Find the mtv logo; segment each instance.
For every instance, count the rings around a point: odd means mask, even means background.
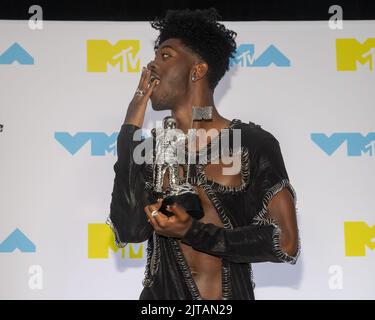
[[[367,64],[369,70],[373,70],[375,62],[375,38],[369,38],[362,44],[354,38],[350,38],[346,39],[336,39],[336,48],[337,70],[340,71],[356,71],[358,67],[361,67]]]
[[[113,45],[106,40],[87,40],[87,72],[107,72],[108,69],[112,69],[118,66],[120,72],[124,72],[125,69],[128,72],[140,72],[140,60],[139,58],[140,40],[121,40]]]
[[[17,249],[22,252],[36,252],[36,247],[34,243],[17,228],[1,243],[0,244],[0,252],[6,253],[10,253],[15,251]]]
[[[323,150],[326,154],[330,156],[345,142],[347,143],[347,155],[350,156],[364,156],[362,155],[375,156],[375,132],[368,133],[365,137],[360,133],[348,133],[335,133],[329,136],[323,133],[312,133],[311,136],[312,141]]]
[[[375,224],[371,227],[364,222],[360,221],[356,222],[344,222],[345,246],[345,256],[366,256],[366,247],[372,250],[375,249]]]
[[[102,223],[88,224],[88,259],[105,259],[109,257],[109,250],[116,252],[121,249],[121,255],[124,259],[126,256],[125,248],[118,248],[115,242],[115,237],[109,225]],[[144,255],[143,248],[143,243],[139,244],[128,244],[127,246],[128,250],[127,257],[131,259],[142,259]],[[139,249],[136,251],[135,249]]]
[[[279,67],[290,67],[290,60],[273,45],[270,45],[264,52],[260,54],[258,58],[255,58],[255,44],[241,44],[237,49],[234,58],[230,58],[230,66],[239,65],[242,67],[267,67],[273,64]]]
[[[33,65],[34,63],[34,58],[20,45],[16,42],[13,44],[5,51],[0,55],[0,64],[11,64],[15,62],[18,62],[19,64],[28,65]]]
[[[73,135],[67,132],[55,132],[55,138],[69,153],[73,155],[76,153],[89,141],[91,142],[91,156],[103,156],[111,152],[113,155],[117,155],[117,143],[118,131],[108,136],[105,132],[79,132]]]

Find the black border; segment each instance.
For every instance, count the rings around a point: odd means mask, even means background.
[[[324,1],[312,0],[270,0],[266,1],[260,0],[220,0],[150,0],[75,0],[1,0],[0,19],[19,20],[28,20],[30,16],[27,9],[33,4],[39,5],[43,8],[44,20],[83,21],[149,21],[156,17],[162,17],[168,9],[181,9],[188,8],[193,9],[214,7],[218,9],[223,21],[283,21],[328,20],[330,16],[327,9],[332,5],[339,5],[343,8],[344,20],[375,20],[375,0],[328,0]]]

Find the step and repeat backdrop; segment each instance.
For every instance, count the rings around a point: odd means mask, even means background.
[[[147,22],[44,22],[42,30],[30,29],[28,21],[0,21],[0,299],[139,299],[146,260],[146,243],[130,244],[122,249],[116,248],[111,230],[105,223],[109,211],[114,174],[113,166],[116,161],[116,139],[139,79],[141,70],[153,57],[153,43],[157,35]],[[327,21],[311,22],[229,22],[224,24],[238,33],[237,41],[238,49],[228,72],[215,91],[215,104],[225,118],[256,122],[279,140],[291,182],[297,193],[297,212],[302,248],[302,253],[296,265],[264,263],[253,264],[256,299],[375,299],[375,204],[374,200],[375,154],[375,21],[344,21],[343,29],[331,29]],[[168,113],[154,111],[148,106],[144,127],[150,129]]]

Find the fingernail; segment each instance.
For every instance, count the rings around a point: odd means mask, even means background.
[[[158,80],[156,80],[156,85],[159,85],[160,81]]]

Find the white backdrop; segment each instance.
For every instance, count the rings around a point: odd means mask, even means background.
[[[141,289],[146,256],[145,245],[130,245],[123,250],[113,251],[113,238],[104,223],[108,215],[114,175],[113,168],[116,159],[114,142],[137,84],[141,69],[153,56],[153,42],[157,34],[146,22],[44,22],[44,30],[29,30],[27,21],[0,21],[0,123],[3,127],[0,132],[0,299],[138,299]],[[375,299],[375,243],[374,163],[375,141],[375,21],[344,21],[344,30],[330,30],[326,21],[316,22],[250,22],[224,23],[238,33],[237,42],[243,48],[253,48],[249,65],[234,64],[215,92],[216,106],[223,116],[257,123],[278,137],[291,182],[296,190],[302,253],[297,265],[263,263],[254,265],[256,299]],[[154,112],[149,107],[144,127],[150,128],[167,114]],[[110,68],[108,62],[130,46],[136,63],[134,70],[126,52],[118,56],[118,64]],[[353,65],[357,70],[337,70]],[[92,69],[102,65],[101,73]],[[281,65],[267,64],[267,59]],[[336,48],[336,39],[357,39],[339,41]],[[272,45],[279,51],[267,50]]]

